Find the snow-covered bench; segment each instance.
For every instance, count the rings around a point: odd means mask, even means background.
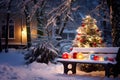
[[[87,55],[89,54],[85,52],[95,53],[95,55],[105,57],[110,57],[114,58],[114,62],[112,59],[111,61],[105,60],[107,61],[103,60],[97,60],[83,59],[84,60],[69,58],[71,59],[67,59],[59,58],[58,57],[57,62],[61,62],[63,64],[64,68],[64,73],[67,74],[69,70],[71,70],[73,75],[74,74],[76,73],[76,65],[77,63],[92,64],[100,64],[104,66],[105,72],[105,76],[109,77],[111,74],[110,72],[111,68],[111,64],[113,67],[116,63],[116,60],[115,59],[119,49],[119,47],[98,47],[92,48],[94,47],[90,48],[78,48],[74,47],[72,51],[69,53],[72,54],[75,52],[81,52],[85,55]],[[70,69],[68,66],[70,63],[72,66]]]

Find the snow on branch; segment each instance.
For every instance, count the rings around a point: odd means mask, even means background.
[[[37,10],[37,9],[41,7],[43,2],[47,0],[38,0],[35,4],[34,0],[22,0],[18,5],[17,7],[19,7],[21,11],[21,13],[27,12],[25,13],[28,15],[29,19],[30,22],[33,16]],[[33,5],[28,5],[31,4]]]
[[[63,3],[56,8],[55,8],[51,11],[49,12],[47,16],[49,16],[53,13],[55,13],[58,9],[62,8],[63,5],[64,7],[65,2]]]
[[[6,3],[5,0],[1,0],[0,3],[0,8],[5,7]]]
[[[93,13],[94,12],[99,10],[102,6],[101,4],[97,6],[96,7],[96,8],[90,11],[89,14]]]
[[[48,27],[52,25],[55,26],[56,26],[57,17],[59,16],[63,16],[63,18],[65,18],[65,16],[69,18],[69,19],[73,21],[73,20],[69,15],[71,12],[70,13],[71,9],[71,5],[72,1],[70,0],[65,0],[63,3],[56,8],[55,8],[51,11],[49,12],[47,16],[50,17],[47,21],[46,27],[45,27],[47,32],[49,33],[50,32]],[[63,19],[63,20],[64,20],[65,19]]]
[[[74,21],[74,19],[67,14],[67,17],[72,21]]]
[[[20,8],[24,9],[24,7],[32,1],[34,0],[22,0],[20,4],[18,4],[18,7],[22,7]]]
[[[7,0],[6,3],[8,7],[9,5],[9,3],[13,0]]]
[[[30,13],[30,22],[32,18],[35,13],[40,6],[42,5],[43,1],[46,1],[44,0],[39,0],[33,7]]]
[[[107,7],[108,7],[106,2],[102,2],[102,3],[96,6],[96,8],[95,8],[88,13],[88,14],[92,14],[90,15],[94,14],[98,17],[99,17],[104,21],[109,22],[110,15],[108,9],[107,11]],[[105,14],[106,18],[103,17]],[[102,14],[101,15],[101,13],[102,13]]]
[[[6,9],[7,11],[9,6],[10,8],[11,2],[13,0],[1,0],[0,3],[0,8],[2,9]]]

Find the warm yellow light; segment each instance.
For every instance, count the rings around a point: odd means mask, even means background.
[[[81,52],[77,54],[77,59],[84,59],[84,57],[82,53]]]
[[[101,56],[100,55],[99,61],[104,61],[104,58]]]
[[[87,15],[86,18],[91,18],[90,15]]]
[[[23,36],[24,34],[25,36],[26,32],[23,28],[22,33]]]

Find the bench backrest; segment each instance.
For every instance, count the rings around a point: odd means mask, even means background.
[[[119,49],[119,47],[94,47],[86,48],[82,48],[74,47],[72,51],[73,52],[77,51],[78,52],[95,52],[108,53],[117,53]]]
[[[120,47],[97,47],[83,48],[73,47],[73,50],[69,53],[71,54],[75,52],[81,52],[85,55],[88,55],[94,53],[95,55],[107,57],[115,58],[118,52],[119,48]],[[89,52],[89,54],[87,54],[85,53]]]

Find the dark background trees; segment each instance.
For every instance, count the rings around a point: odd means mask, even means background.
[[[112,34],[113,40],[112,39],[113,43],[113,46],[120,46],[120,2],[117,0],[108,0],[108,4],[110,9],[111,19],[112,30]]]
[[[1,0],[0,3],[0,9],[2,8],[6,9],[7,12],[6,17],[6,21],[10,20],[9,19],[10,12],[14,11],[15,12],[20,12],[26,15],[27,34],[27,38],[28,46],[29,48],[31,45],[31,40],[30,25],[31,17],[32,19],[33,15],[36,15],[37,19],[39,23],[38,25],[39,29],[44,28],[42,27],[46,28],[46,31],[50,36],[52,29],[53,31],[52,27],[54,26],[56,30],[54,31],[56,35],[61,35],[63,31],[66,26],[70,26],[69,23],[69,22],[74,24],[74,27],[78,27],[81,23],[81,19],[86,15],[89,14],[95,17],[100,25],[101,26],[104,28],[104,35],[107,35],[106,31],[108,31],[110,32],[107,32],[112,34],[112,42],[113,46],[120,46],[120,27],[119,21],[120,13],[120,2],[116,0],[96,0],[92,2],[90,1],[92,0],[58,0],[56,3],[56,0],[21,0],[17,0],[13,8],[13,2],[11,2],[15,0]],[[111,19],[112,32],[109,30],[108,29],[108,28],[111,29],[110,26],[105,24],[110,23],[108,19]],[[7,52],[8,43],[7,34],[6,37],[6,50]],[[1,36],[0,39],[0,50],[2,50],[1,44]],[[38,30],[38,35],[40,31],[40,34],[43,33],[42,30]],[[108,5],[109,9],[106,9],[106,5]],[[7,31],[7,26],[6,29],[6,34],[8,30]],[[81,18],[81,13],[83,15]],[[17,8],[19,9],[16,10],[16,8]],[[14,9],[15,7],[15,10],[13,10]],[[107,15],[103,15],[104,14],[105,14]],[[10,24],[5,24],[8,25]],[[54,2],[54,6],[53,4]],[[110,10],[110,14],[109,13]],[[107,11],[107,14],[106,13]]]

